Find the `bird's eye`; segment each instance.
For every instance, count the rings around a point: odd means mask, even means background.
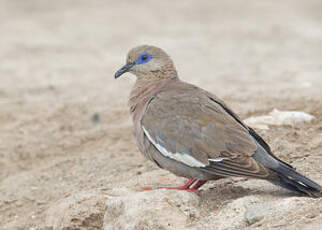
[[[141,53],[137,59],[137,61],[135,63],[139,65],[140,64],[144,64],[148,62],[152,59],[152,56],[148,53],[146,52],[142,52],[144,53]]]

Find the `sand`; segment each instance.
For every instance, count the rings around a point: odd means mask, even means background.
[[[132,126],[126,102],[135,77],[128,74],[117,80],[113,78],[114,72],[124,64],[127,51],[135,45],[152,44],[164,48],[175,61],[180,77],[184,80],[204,88],[222,98],[244,119],[251,116],[264,115],[276,108],[280,110],[302,111],[313,115],[317,118],[312,122],[296,126],[270,126],[268,130],[257,130],[267,141],[276,155],[295,166],[297,170],[322,184],[321,166],[322,162],[322,1],[243,1],[192,1],[100,1],[0,0],[0,229],[62,229],[54,226],[56,211],[65,206],[56,206],[66,199],[89,199],[86,211],[95,206],[95,218],[88,221],[95,225],[78,224],[84,229],[100,229],[106,226],[108,209],[104,202],[109,196],[113,188],[140,193],[143,186],[157,186],[182,183],[183,178],[178,178],[148,162],[138,151],[132,133]],[[182,229],[317,229],[322,226],[322,200],[299,197],[265,182],[235,178],[208,183],[201,191],[198,205],[193,207],[199,215],[182,224]],[[266,204],[265,218],[254,217],[249,205],[245,208],[240,202]],[[238,215],[236,210],[246,214]]]

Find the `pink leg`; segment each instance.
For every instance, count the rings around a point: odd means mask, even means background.
[[[172,189],[183,190],[196,193],[199,193],[198,188],[202,186],[202,185],[207,182],[205,181],[200,181],[196,179],[194,179],[192,178],[187,181],[186,181],[184,185],[180,186],[172,187],[161,187],[159,188],[168,189]],[[190,187],[197,181],[197,182],[191,189]]]
[[[192,188],[192,189],[196,189],[197,190],[207,182],[206,180],[198,180],[198,181]]]
[[[159,188],[170,189],[177,189],[182,190],[189,189],[189,187],[197,180],[192,178],[188,180],[183,184],[185,185],[173,187],[161,187]]]

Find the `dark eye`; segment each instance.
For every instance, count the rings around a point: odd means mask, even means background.
[[[141,58],[142,61],[146,60],[147,58],[148,60],[148,56],[147,55],[143,55]]]

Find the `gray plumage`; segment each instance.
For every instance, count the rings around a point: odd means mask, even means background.
[[[277,158],[271,151],[267,143],[252,129],[243,123],[239,117],[229,109],[225,103],[212,94],[193,85],[184,82],[179,79],[173,63],[169,56],[162,49],[152,46],[140,46],[133,49],[128,53],[126,65],[115,74],[115,79],[127,71],[137,75],[137,80],[131,92],[129,103],[134,125],[135,135],[139,149],[147,158],[154,162],[160,167],[166,169],[179,176],[190,178],[199,182],[197,189],[208,180],[214,180],[229,176],[243,176],[264,179],[290,190],[311,196],[321,196],[321,186],[295,171],[293,167]]]

